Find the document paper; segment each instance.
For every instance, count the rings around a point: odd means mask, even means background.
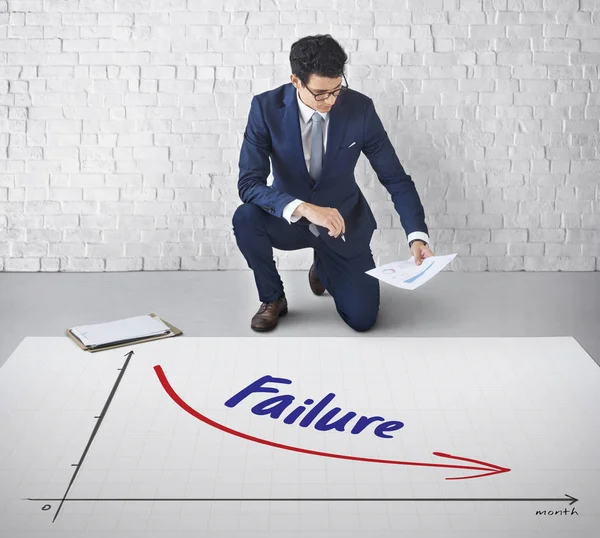
[[[366,273],[384,282],[403,289],[414,290],[432,278],[455,258],[456,253],[453,254],[441,256],[432,256],[422,259],[422,264],[417,266],[413,255],[409,260],[392,262],[375,268],[365,272]]]
[[[167,334],[171,330],[158,318],[147,315],[143,315],[105,323],[73,327],[71,331],[83,344],[90,347],[117,342]]]

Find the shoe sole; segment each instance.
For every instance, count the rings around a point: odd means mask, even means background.
[[[323,288],[324,289],[320,292],[316,292],[313,288],[313,286],[310,279],[310,269],[309,271],[308,278],[309,282],[309,286],[314,295],[319,296],[323,295],[324,294],[326,290],[322,284],[321,285]],[[310,268],[313,269],[314,267],[314,263],[313,266]]]
[[[322,296],[325,292],[325,290],[324,290],[321,292],[316,292],[316,291],[312,289],[312,288],[311,286],[311,291],[312,291],[314,295],[318,296]]]
[[[251,326],[251,329],[257,332],[267,332],[272,330],[276,328],[277,324],[270,328],[255,328]],[[279,313],[279,317],[281,317],[285,316],[288,312],[288,311],[287,307]]]

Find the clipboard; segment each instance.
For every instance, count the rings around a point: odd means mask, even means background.
[[[70,329],[66,329],[66,333],[81,349],[92,353],[121,347],[134,345],[150,341],[183,335],[182,331],[155,314],[152,313],[148,315],[159,319],[170,328],[170,333],[163,335],[153,336],[129,340],[103,345],[98,346],[94,348],[90,348],[86,346],[72,333]]]

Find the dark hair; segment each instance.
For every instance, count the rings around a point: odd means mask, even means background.
[[[306,85],[311,74],[329,78],[334,78],[341,77],[344,72],[344,66],[348,59],[347,55],[337,41],[329,34],[319,34],[317,35],[304,37],[292,44],[289,57],[292,72]]]

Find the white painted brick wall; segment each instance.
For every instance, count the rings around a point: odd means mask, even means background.
[[[315,0],[0,0],[0,271],[115,271],[248,269],[231,231],[231,217],[239,202],[236,186],[239,152],[252,96],[288,82],[290,45],[305,34],[332,33],[349,54],[348,84],[372,97],[401,162],[415,182],[424,206],[435,253],[459,252],[448,271],[600,271],[600,80],[600,0],[334,0],[328,3]],[[389,196],[362,155],[355,172],[380,225],[371,242],[378,264],[408,256],[405,235]],[[313,257],[307,250],[275,253],[281,269],[307,269]]]

